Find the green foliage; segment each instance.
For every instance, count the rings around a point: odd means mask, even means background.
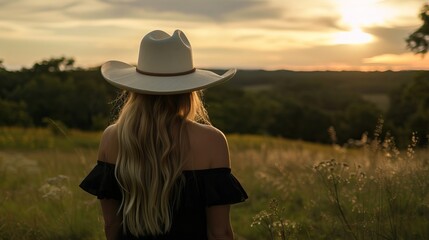
[[[381,113],[373,104],[366,102],[353,102],[344,109],[344,114],[338,116],[335,121],[337,123],[332,126],[337,126],[336,130],[339,137],[338,142],[343,143],[351,139],[360,139],[363,132],[369,132],[377,123],[377,119],[380,117]]]
[[[14,126],[12,125],[28,126],[32,125],[32,120],[30,116],[28,115],[27,111],[27,107],[25,103],[26,102],[20,101],[22,102],[17,102],[5,100],[0,99],[0,126]]]
[[[375,124],[381,112],[375,105],[363,100],[361,96],[347,92],[336,91],[332,86],[317,82],[311,84],[305,83],[290,86],[280,85],[273,90],[248,91],[238,88],[233,88],[227,85],[206,90],[205,99],[213,124],[228,133],[240,133],[263,134],[326,143],[330,141],[326,130],[331,126],[335,126],[342,137],[338,140],[343,143],[350,138],[360,138],[361,132],[370,131]]]
[[[3,71],[5,71],[5,68],[3,64],[3,60],[1,58],[0,60],[0,72]]]
[[[426,54],[429,49],[429,4],[425,3],[421,9],[420,12],[419,16],[420,18],[423,22],[422,26],[420,27],[414,32],[406,39],[407,45],[408,48],[414,53],[423,55]]]
[[[416,143],[412,142],[405,153],[398,153],[390,137],[381,138],[382,129],[378,126],[375,140],[363,142],[360,148],[351,149],[283,139],[258,135],[227,135],[234,174],[242,183],[250,197],[247,202],[231,206],[231,221],[237,239],[259,240],[264,239],[354,239],[345,227],[338,208],[339,204],[350,227],[358,239],[428,239],[429,209],[429,160],[428,149],[415,149]],[[104,239],[101,211],[97,199],[78,188],[78,184],[94,165],[97,157],[97,147],[101,132],[88,133],[70,130],[66,138],[55,135],[47,129],[0,128],[0,239],[17,240],[35,239],[39,240],[56,239]]]
[[[21,152],[39,150],[50,150],[59,149],[64,152],[67,151],[72,151],[74,148],[91,149],[97,148],[99,144],[100,132],[91,132],[85,131],[85,132],[74,130],[67,130],[57,124],[59,122],[49,122],[53,125],[49,128],[30,128],[8,127],[0,127],[0,150],[10,149],[22,151]]]
[[[35,77],[29,81],[15,92],[15,96],[21,96],[28,105],[28,112],[33,117],[35,124],[40,126],[42,124],[45,117],[67,119],[69,114],[71,114],[67,109],[70,104],[69,99],[76,95],[77,92],[71,80],[62,81],[57,77],[43,74]]]
[[[398,97],[405,94],[391,94],[391,105],[387,99],[382,99],[383,103],[378,103],[380,98],[368,98],[368,96],[385,96],[403,83],[408,83],[416,73],[411,71],[393,72],[325,72],[259,71],[239,71],[236,77],[228,83],[205,91],[205,101],[213,124],[227,133],[254,134],[262,134],[325,143],[330,141],[326,130],[333,125],[338,133],[338,144],[344,144],[350,139],[359,139],[362,132],[370,132],[377,119],[389,105],[393,107],[400,106],[396,109],[390,110],[386,121],[393,135],[398,135],[399,143],[417,129],[421,140],[427,132],[421,132],[428,119],[425,106],[415,108],[415,100],[398,103]],[[116,117],[120,100],[115,102],[119,91],[102,79],[98,68],[84,70],[74,67],[74,59],[62,57],[39,61],[31,68],[13,72],[5,70],[0,71],[0,126],[27,126],[46,127],[45,119],[54,119],[70,129],[93,130],[103,129]],[[414,99],[424,98],[426,91],[414,95]],[[416,93],[418,87],[413,87],[408,95]]]
[[[54,136],[65,137],[67,136],[68,132],[67,126],[63,123],[60,121],[56,121],[52,119],[48,118],[44,118],[41,122],[45,123],[47,127]]]
[[[18,72],[0,72],[0,101],[7,103],[16,103],[8,105],[8,109],[4,110],[6,115],[14,109],[19,108],[20,112],[25,111],[33,124],[37,126],[45,126],[43,119],[48,118],[55,119],[63,123],[68,127],[88,130],[101,129],[105,128],[109,119],[109,107],[107,103],[114,99],[116,95],[115,90],[103,81],[99,73],[98,69],[82,70],[73,67],[74,59],[63,58],[55,58],[36,63],[31,69],[24,69]],[[16,121],[17,116],[11,115],[6,119],[7,123],[1,125],[12,125],[23,126],[22,120]]]
[[[74,69],[74,66],[75,60],[71,58],[59,57],[61,58],[52,58],[47,60],[43,60],[40,62],[35,63],[31,69],[29,69],[30,72],[35,73],[60,73],[65,71],[69,71]]]
[[[263,210],[253,217],[253,221],[250,227],[260,227],[266,234],[265,239],[278,239],[282,240],[291,239],[300,239],[297,238],[299,227],[295,222],[291,221],[286,218],[286,213],[285,208],[282,207],[278,199],[275,198],[270,201],[268,210]]]
[[[387,114],[388,119],[390,119],[395,127],[393,130],[394,135],[398,137],[398,141],[401,147],[405,145],[406,141],[411,136],[412,132],[416,132],[422,146],[427,145],[428,141],[429,127],[429,73],[424,73],[415,78],[415,79],[399,88],[391,94],[391,99],[392,103]]]
[[[370,141],[363,141],[358,150],[347,149],[334,145],[330,154],[324,151],[319,151],[323,156],[312,159],[303,158],[294,160],[286,157],[270,162],[265,160],[264,167],[257,175],[267,189],[282,192],[277,194],[275,207],[271,201],[268,207],[255,215],[252,226],[264,232],[264,239],[422,239],[428,239],[429,231],[427,227],[429,223],[429,183],[427,179],[429,172],[429,162],[427,150],[419,154],[415,149],[417,143],[414,137],[406,152],[399,152],[390,135],[381,136],[382,129],[379,125],[374,134],[375,138]],[[272,227],[279,222],[292,223],[299,228],[287,235],[282,235],[280,229]],[[318,160],[330,155],[335,158],[328,160]],[[315,163],[311,172],[308,165],[311,161]]]
[[[100,233],[103,230],[93,231],[101,226],[97,217],[99,209],[92,207],[90,203],[85,203],[80,200],[82,196],[77,187],[79,180],[76,176],[77,170],[83,166],[72,153],[57,155],[58,159],[53,158],[47,161],[39,157],[55,156],[47,154],[37,157],[38,153],[26,156],[19,153],[9,154],[0,151],[0,187],[3,193],[0,197],[0,239],[40,240],[57,239],[102,239]],[[57,161],[65,161],[58,165]]]

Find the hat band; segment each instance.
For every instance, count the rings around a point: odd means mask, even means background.
[[[137,72],[145,75],[154,76],[165,76],[163,77],[172,76],[177,76],[184,75],[192,73],[196,71],[196,68],[194,68],[190,70],[182,72],[176,73],[156,73],[143,71],[136,68],[136,70]]]

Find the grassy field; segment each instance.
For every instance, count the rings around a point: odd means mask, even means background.
[[[379,130],[370,142],[366,137],[347,148],[335,145],[329,146],[262,136],[229,135],[233,172],[242,183],[249,195],[249,201],[233,206],[231,217],[237,239],[429,239],[429,149],[414,149],[415,140],[410,142],[410,148],[399,151],[390,137],[382,138]],[[94,165],[96,160],[99,132],[89,132],[69,131],[65,133],[44,129],[0,128],[0,239],[103,239],[103,225],[98,200],[77,188],[80,181]]]

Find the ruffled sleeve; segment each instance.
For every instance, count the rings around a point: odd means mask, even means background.
[[[84,179],[79,186],[85,191],[93,195],[97,196],[98,199],[114,199],[121,200],[122,197],[119,185],[116,180],[114,172],[115,168],[115,165],[101,161],[97,161],[97,164],[91,171]]]
[[[216,169],[212,169],[204,174],[203,179],[206,206],[223,205],[228,204],[232,204],[242,202],[246,200],[248,196],[238,180],[232,175],[230,168],[220,168]]]

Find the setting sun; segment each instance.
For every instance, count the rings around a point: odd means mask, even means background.
[[[333,44],[363,44],[371,42],[374,40],[374,37],[370,34],[364,32],[359,29],[354,29],[354,30],[346,32],[339,32],[334,34]]]
[[[374,36],[361,30],[367,27],[379,26],[388,21],[389,16],[387,7],[382,5],[383,1],[373,0],[355,0],[343,1],[337,0],[336,2],[339,13],[341,17],[340,26],[350,30],[338,32],[333,34],[333,44],[364,44],[374,42]]]

